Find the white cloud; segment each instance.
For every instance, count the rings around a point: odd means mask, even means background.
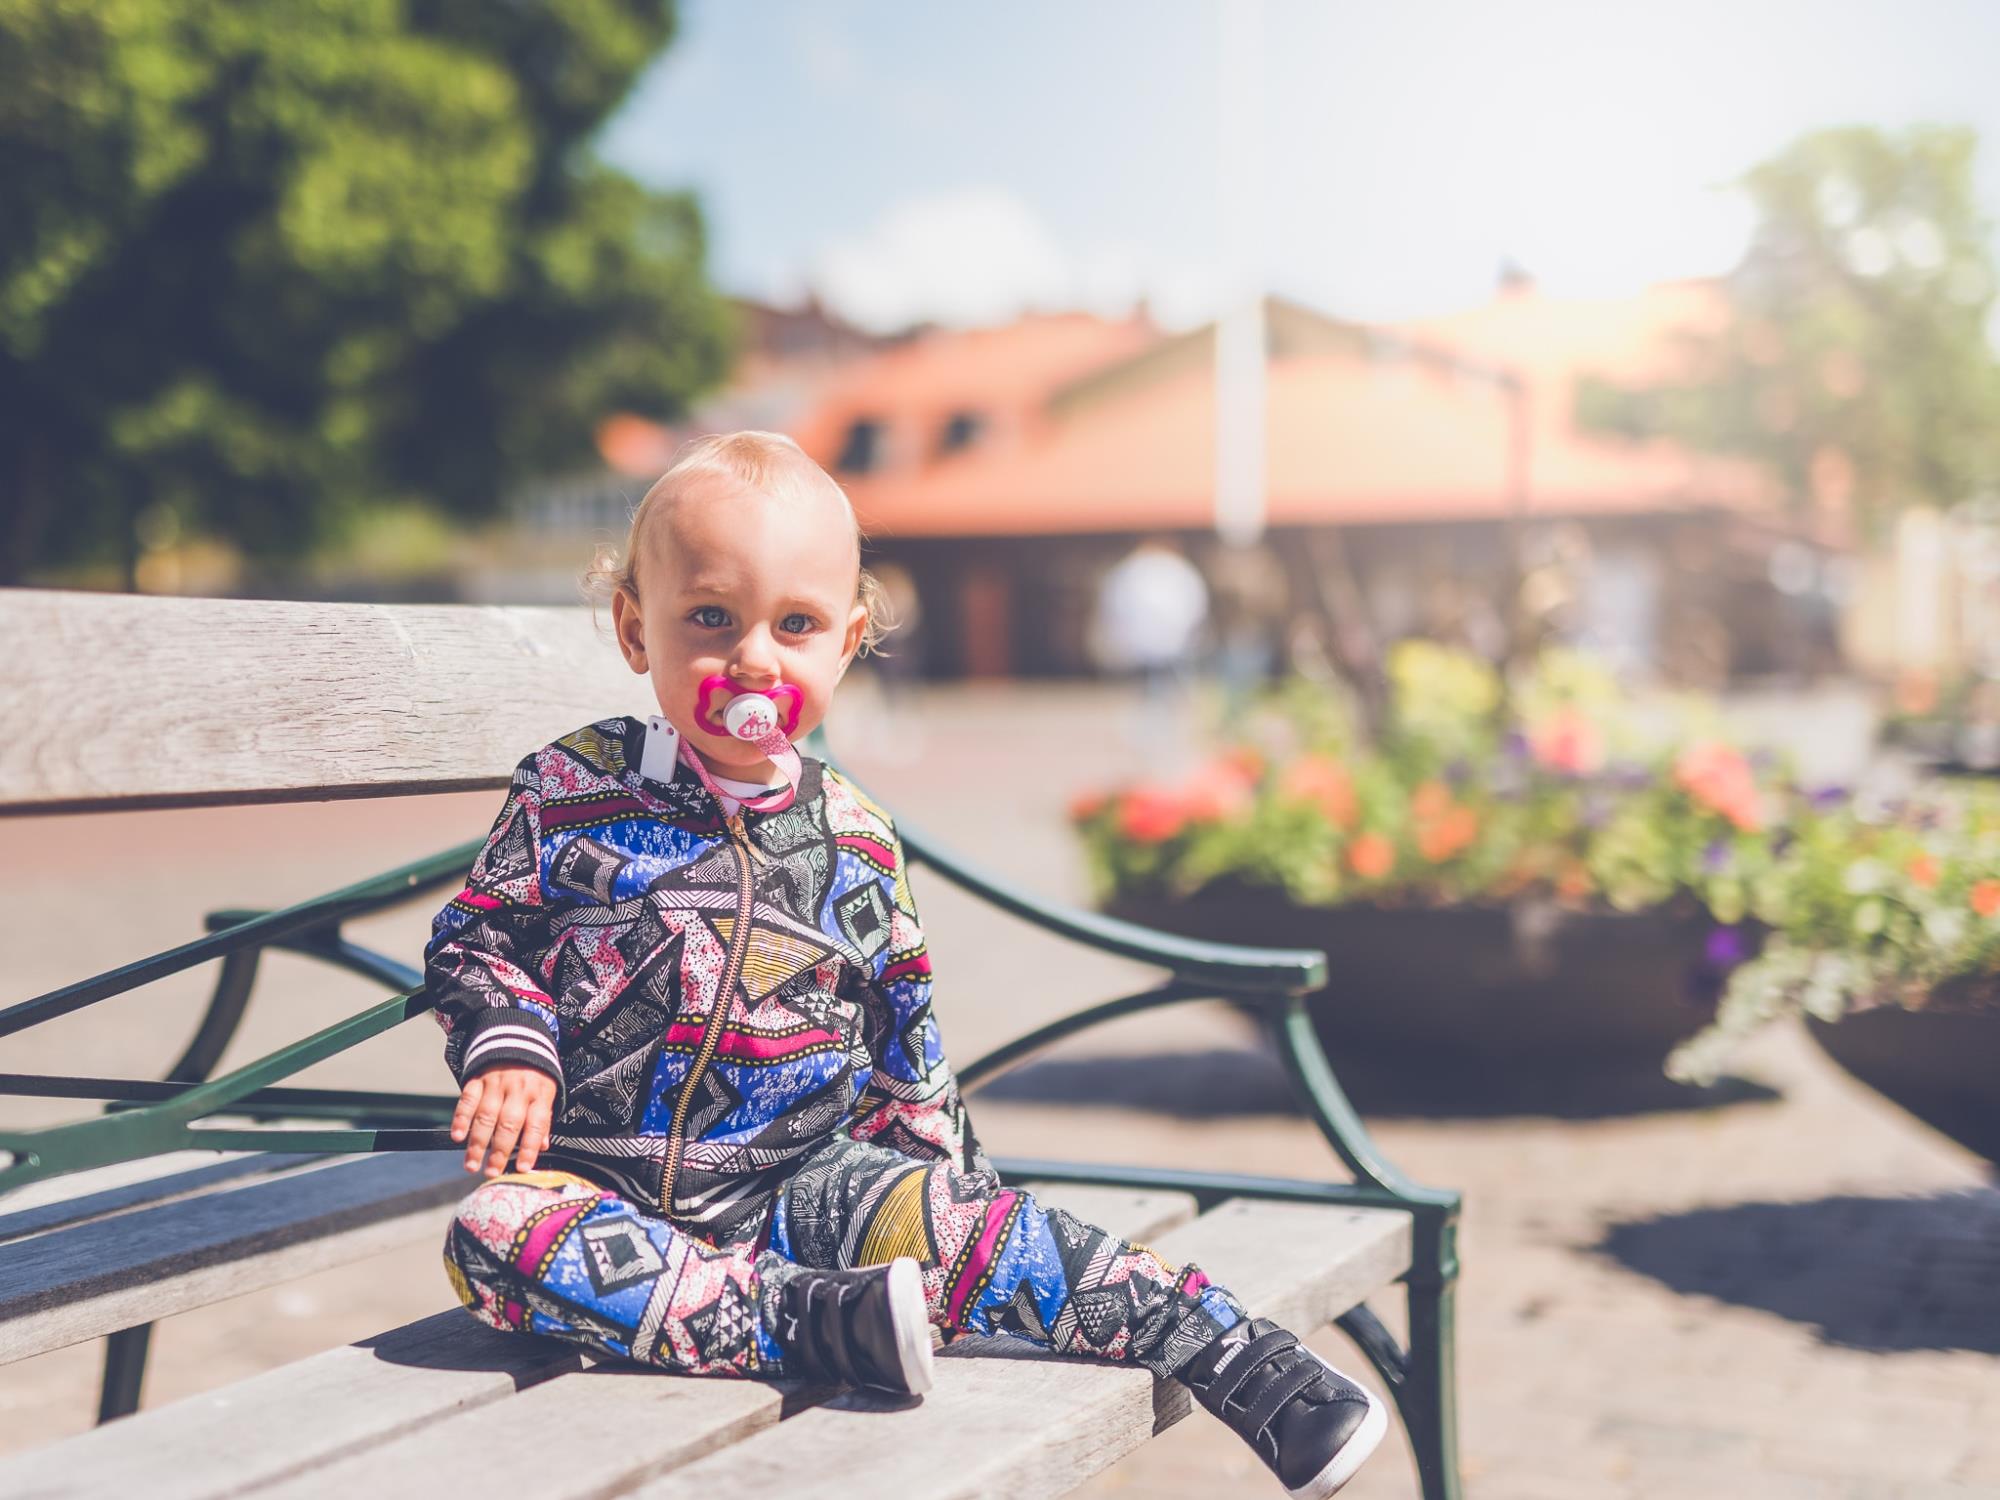
[[[1212,310],[1214,277],[1209,268],[1161,263],[1133,244],[1099,243],[1072,248],[1061,245],[1029,204],[1016,194],[989,186],[917,198],[896,204],[863,235],[831,242],[816,255],[808,278],[831,309],[865,328],[890,332],[924,320],[958,328],[1004,322],[1028,310],[1086,309],[1115,317],[1145,297],[1164,323],[1178,325],[1201,321]]]

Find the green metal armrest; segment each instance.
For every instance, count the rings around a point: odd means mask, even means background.
[[[949,853],[899,820],[898,830],[906,855],[914,862],[926,864],[960,888],[1038,926],[1092,948],[1166,968],[1178,979],[1250,999],[1306,993],[1325,984],[1327,959],[1322,951],[1302,949],[1272,949],[1192,940],[1042,899]]]

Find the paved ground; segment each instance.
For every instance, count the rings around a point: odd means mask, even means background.
[[[1844,1079],[1797,1033],[1768,1036],[1740,1066],[1773,1094],[1741,1103],[1583,1119],[1379,1117],[1370,1122],[1389,1153],[1413,1175],[1467,1191],[1460,1332],[1465,1468],[1471,1500],[1736,1500],[2000,1500],[2000,1197],[1979,1163]],[[0,893],[13,999],[184,938],[205,906],[298,897],[484,830],[497,793],[364,808],[345,805],[0,823]],[[1270,1068],[1225,1011],[1106,1032],[1088,1044],[1089,1069],[1056,1066],[975,1108],[982,1134],[996,1151],[1318,1172],[1327,1158],[1300,1121],[1270,1111]],[[1123,710],[1097,695],[963,692],[933,700],[934,727],[923,744],[850,736],[845,753],[903,815],[1040,889],[1076,896],[1081,882],[1060,814],[1075,789],[1114,773],[1126,753]],[[420,1245],[166,1322],[157,1330],[148,1404],[195,1392],[450,1304],[434,1245]],[[919,875],[950,1046],[960,1057],[1134,975],[1113,961],[1022,967],[1032,939]],[[200,979],[187,975],[8,1043],[7,1066],[111,1073],[157,1069],[181,1043],[202,1001]],[[1171,1497],[1277,1493],[1235,1441],[1199,1413],[1083,1492]],[[88,1345],[0,1369],[0,1451],[82,1429],[89,1420],[100,1350]],[[297,1034],[361,999],[354,983],[278,958],[232,1061]],[[420,1023],[312,1070],[311,1081],[408,1089],[445,1084],[434,1035]],[[1417,1493],[1399,1435],[1347,1492],[1362,1500],[1399,1500]],[[391,951],[418,952],[427,912],[378,918],[366,935]],[[0,1101],[8,1123],[59,1118],[63,1107]],[[1202,1117],[1173,1116],[1191,1086],[1201,1091]],[[1353,1354],[1330,1332],[1314,1342],[1339,1363]]]

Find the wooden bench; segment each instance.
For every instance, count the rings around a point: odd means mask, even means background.
[[[961,1340],[928,1397],[908,1405],[795,1385],[674,1379],[534,1337],[497,1334],[458,1309],[136,1416],[149,1321],[441,1231],[470,1182],[443,1128],[456,1097],[283,1087],[285,1077],[426,1012],[418,973],[343,936],[344,922],[456,885],[481,839],[281,911],[212,913],[204,938],[0,1010],[0,1037],[204,962],[221,961],[214,997],[185,1052],[158,1080],[0,1074],[0,1092],[104,1101],[102,1113],[49,1129],[0,1131],[0,1362],[106,1336],[103,1425],[80,1437],[0,1459],[0,1495],[412,1492],[483,1475],[548,1496],[709,1494],[761,1480],[791,1493],[1056,1494],[1111,1463],[1186,1412],[1184,1391],[1139,1370],[1057,1359],[1006,1340]],[[16,647],[0,691],[4,722],[35,727],[0,744],[0,814],[359,797],[503,787],[522,753],[580,724],[651,705],[582,611],[274,604],[0,592],[0,630]],[[1353,1178],[1341,1182],[998,1158],[1003,1174],[1177,1259],[1194,1259],[1258,1309],[1304,1329],[1336,1321],[1361,1347],[1404,1416],[1425,1500],[1458,1496],[1452,1343],[1457,1195],[1411,1184],[1381,1157],[1341,1093],[1303,1004],[1324,976],[1323,955],[1192,943],[1044,902],[957,861],[902,823],[911,860],[1045,931],[1166,970],[1159,984],[1048,1023],[959,1069],[967,1089],[1057,1040],[1115,1016],[1222,996],[1263,1016],[1309,1116]],[[210,1078],[249,1001],[261,953],[302,952],[398,992],[266,1057]],[[1409,1347],[1400,1347],[1362,1300],[1399,1281],[1408,1295]],[[483,1441],[525,1431],[563,1435],[555,1442]]]

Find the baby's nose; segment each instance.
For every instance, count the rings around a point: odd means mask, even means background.
[[[768,686],[777,683],[779,672],[775,657],[767,648],[747,639],[731,664],[731,676],[738,682],[753,686]]]

